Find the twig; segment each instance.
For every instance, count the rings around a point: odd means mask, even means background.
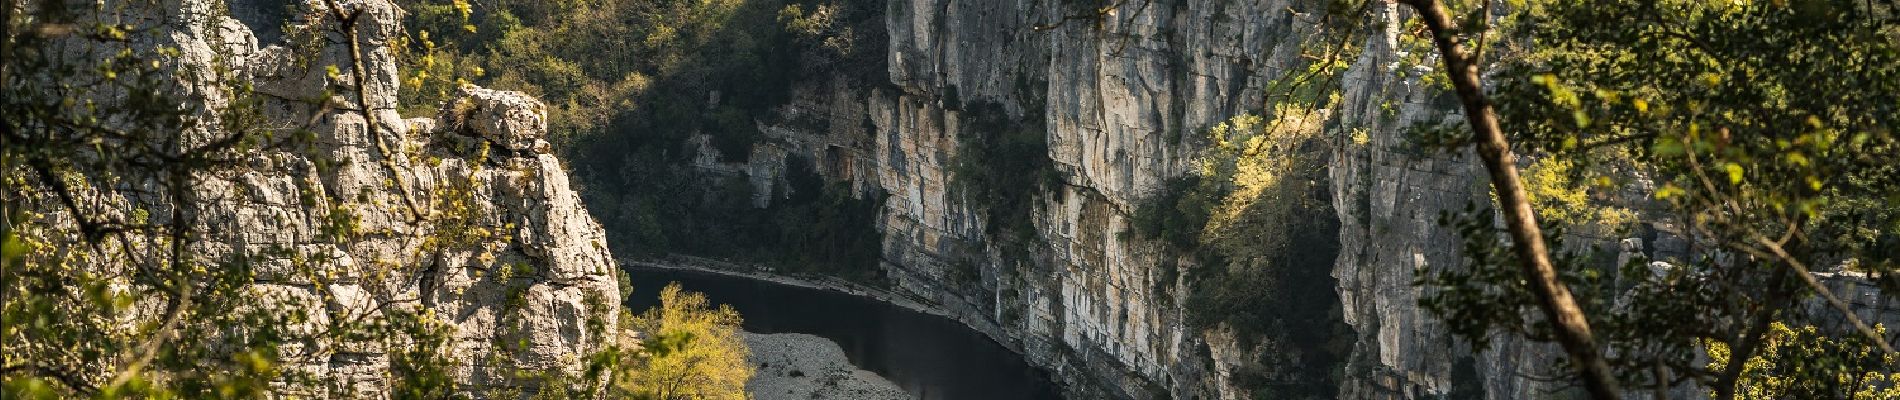
[[[97,388],[77,375],[69,371],[61,370],[56,367],[35,362],[24,364],[0,367],[0,376],[10,375],[15,373],[24,372],[28,374],[51,377],[55,381],[82,395],[89,397],[97,394]]]
[[[348,48],[352,61],[352,76],[359,104],[358,113],[364,117],[367,129],[376,142],[376,148],[383,157],[379,162],[388,172],[393,183],[413,220],[420,220],[427,217],[416,204],[408,189],[399,170],[393,164],[393,160],[399,153],[392,152],[370,107],[367,89],[367,72],[362,55],[359,37],[356,30],[358,19],[362,14],[363,10],[359,8],[347,13],[343,9],[335,0],[325,0],[333,15],[338,20],[339,30],[347,39]]]

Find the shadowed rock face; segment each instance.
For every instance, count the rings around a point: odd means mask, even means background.
[[[290,13],[294,8],[291,3],[278,0],[232,0],[228,2],[229,16],[249,28],[260,44],[267,46],[278,43],[282,40],[284,24],[290,20]]]
[[[236,1],[226,15],[216,0],[189,0],[107,9],[153,27],[131,42],[146,49],[177,46],[182,54],[171,61],[195,92],[210,94],[203,107],[214,110],[230,103],[214,89],[248,79],[262,99],[263,129],[280,136],[303,130],[315,135],[310,151],[259,150],[248,168],[195,175],[186,206],[203,235],[190,253],[209,260],[248,255],[258,271],[251,289],[274,304],[310,313],[310,323],[291,330],[316,330],[338,320],[382,317],[387,307],[423,307],[454,327],[446,352],[458,362],[449,373],[464,391],[531,386],[510,371],[577,373],[584,357],[612,339],[619,296],[613,259],[604,246],[604,232],[585,210],[558,159],[547,152],[545,106],[521,93],[465,88],[443,116],[405,119],[395,111],[397,64],[386,45],[399,33],[400,10],[385,0],[338,0],[346,10],[361,10],[353,31],[363,45],[362,97],[346,38],[318,0],[295,2]],[[322,387],[292,389],[330,397],[387,398],[390,362],[383,342],[350,342],[328,338],[291,344],[284,347],[283,369],[310,374]],[[324,233],[322,210],[346,209],[359,224],[356,237],[338,240]],[[279,43],[284,36],[314,39],[316,52],[303,59]],[[321,285],[292,266],[317,259],[314,275],[333,277]],[[185,135],[229,136],[219,124],[209,123]],[[442,238],[474,231],[494,233],[465,244]],[[215,62],[233,69],[232,77],[205,76]],[[313,21],[285,21],[285,15],[325,16]],[[318,103],[327,91],[335,94],[330,105]],[[437,128],[470,126],[465,132]]]

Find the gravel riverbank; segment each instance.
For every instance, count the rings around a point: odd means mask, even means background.
[[[862,370],[851,364],[838,345],[822,337],[796,333],[774,334],[759,334],[747,332],[742,335],[751,353],[748,360],[759,368],[747,385],[747,390],[758,400],[801,399],[905,400],[912,398],[892,382],[874,373]]]

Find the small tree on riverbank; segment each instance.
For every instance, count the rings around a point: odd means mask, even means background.
[[[703,294],[683,291],[677,282],[664,287],[660,294],[660,305],[637,316],[624,313],[622,321],[631,321],[631,328],[647,336],[636,345],[624,343],[623,348],[634,350],[621,354],[621,367],[613,385],[614,398],[670,400],[699,399],[746,399],[745,384],[754,372],[746,359],[748,351],[739,330],[741,316],[729,306],[711,307]]]

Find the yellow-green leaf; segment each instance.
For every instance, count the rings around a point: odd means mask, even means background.
[[[1666,183],[1654,193],[1657,199],[1663,199],[1665,200],[1674,197],[1680,196],[1686,193],[1683,189],[1673,183]]]

